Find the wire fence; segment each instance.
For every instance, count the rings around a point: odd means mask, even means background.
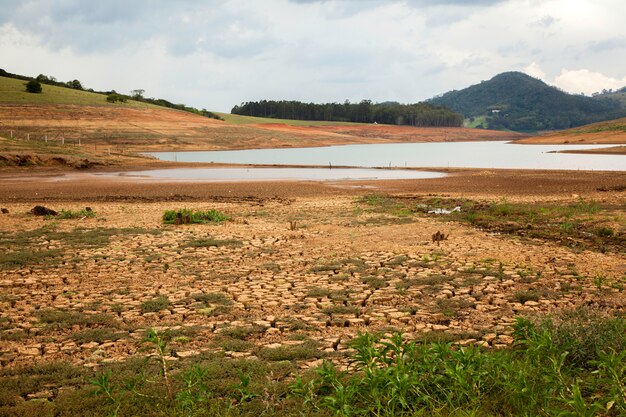
[[[11,140],[29,142],[35,142],[41,144],[45,144],[53,146],[61,146],[82,147],[95,152],[104,152],[110,155],[114,153],[119,154],[123,154],[127,152],[125,145],[115,144],[98,143],[94,140],[85,140],[84,138],[68,137],[62,132],[39,132],[31,130],[8,129],[4,128],[0,130],[0,136]]]

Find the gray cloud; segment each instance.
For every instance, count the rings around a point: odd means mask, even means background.
[[[236,102],[262,98],[291,98],[309,101],[378,100],[416,101],[455,88],[462,88],[503,71],[520,70],[534,64],[553,80],[565,67],[569,70],[588,69],[621,80],[626,66],[626,54],[611,53],[626,48],[622,23],[613,17],[626,13],[624,0],[580,0],[588,3],[584,16],[576,16],[577,10],[567,7],[567,0],[277,0],[113,0],[101,1],[71,0],[0,0],[0,49],[5,70],[30,75],[44,73],[64,80],[78,78],[90,87],[123,91],[144,87],[146,94],[215,110],[229,110]]]
[[[626,37],[620,36],[622,37],[615,37],[594,42],[591,43],[589,47],[590,52],[601,52],[612,51],[618,49],[626,49]]]

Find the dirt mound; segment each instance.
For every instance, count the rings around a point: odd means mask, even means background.
[[[90,160],[86,158],[80,158],[57,156],[50,155],[28,154],[21,153],[17,154],[4,153],[0,155],[0,166],[11,167],[33,167],[37,166],[54,167],[70,167],[76,169],[86,169],[104,165],[103,163]]]

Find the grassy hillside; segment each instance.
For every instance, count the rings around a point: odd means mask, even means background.
[[[547,144],[550,143],[559,144],[563,143],[580,144],[626,144],[626,118],[619,119],[595,123],[544,135],[522,139],[517,143],[543,143]],[[614,148],[615,149],[596,151],[600,153],[615,153],[624,154],[624,147]]]
[[[581,96],[568,94],[539,80],[519,72],[506,72],[498,75],[491,79],[458,91],[452,91],[428,101],[434,104],[448,107],[463,114],[467,118],[486,118],[483,127],[503,130],[507,129],[524,132],[532,132],[544,130],[559,130],[626,116],[626,109],[619,100],[609,98],[602,100]]]
[[[152,108],[156,107],[147,103],[142,103],[130,100],[125,103],[107,103],[105,94],[94,93],[86,91],[43,84],[42,85],[42,93],[34,94],[25,91],[25,81],[17,79],[4,77],[0,77],[0,103],[13,104],[58,104],[91,105],[142,108]]]

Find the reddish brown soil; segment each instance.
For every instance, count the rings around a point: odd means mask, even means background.
[[[266,198],[320,197],[343,194],[354,195],[380,192],[438,194],[444,194],[482,198],[511,197],[525,199],[548,197],[569,197],[573,194],[589,197],[604,198],[618,191],[619,198],[624,198],[623,192],[626,188],[626,172],[535,171],[525,170],[480,170],[442,169],[451,174],[443,178],[416,180],[330,182],[295,182],[283,181],[224,183],[177,182],[157,181],[149,182],[123,178],[115,179],[98,177],[91,174],[70,174],[71,180],[63,180],[63,171],[39,171],[35,176],[24,170],[0,176],[0,200],[17,202],[36,201],[92,200],[105,201],[193,201],[207,199],[237,199],[251,196]]]
[[[521,135],[512,133],[461,128],[421,128],[405,126],[363,125],[335,126],[289,126],[281,124],[235,125],[185,112],[166,109],[141,109],[89,106],[54,105],[0,105],[0,136],[10,137],[10,130],[16,138],[43,141],[47,135],[49,141],[60,142],[63,137],[67,144],[78,144],[79,140],[83,147],[91,147],[95,150],[112,147],[112,151],[131,150],[207,150],[321,146],[364,143],[419,142],[442,141],[496,140],[519,139]]]

